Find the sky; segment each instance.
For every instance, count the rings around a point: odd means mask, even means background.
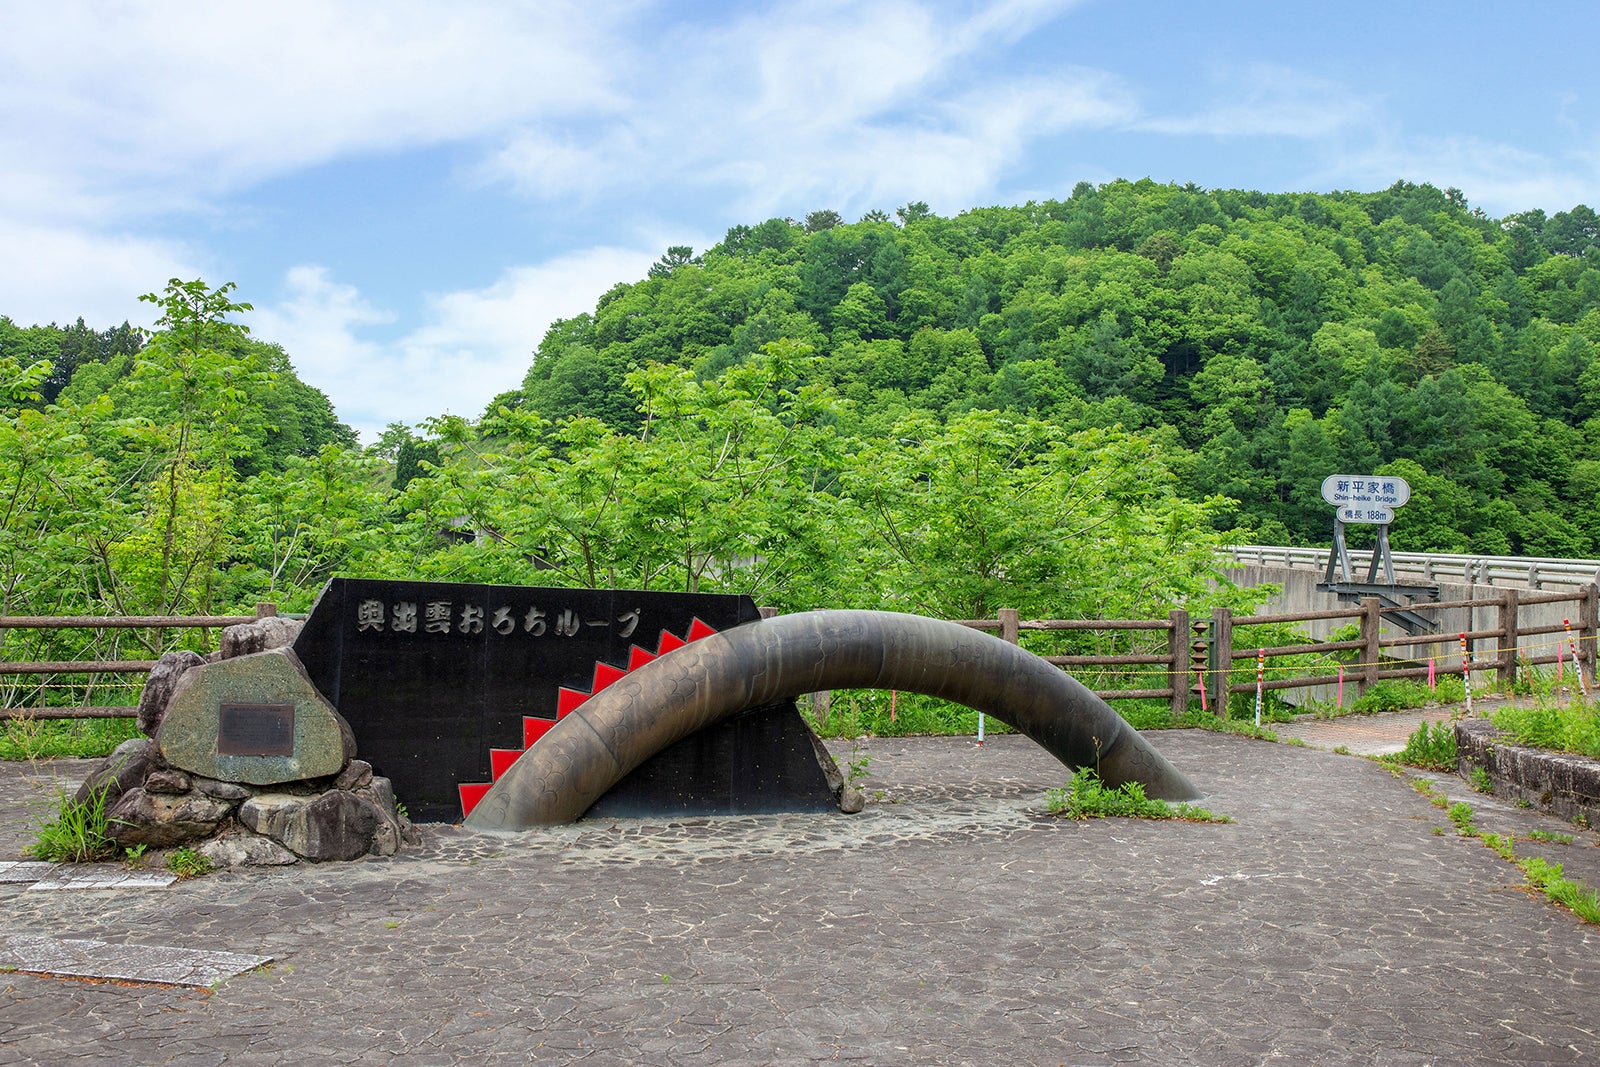
[[[937,213],[1068,196],[1075,183],[1139,178],[1276,192],[1382,189],[1401,179],[1457,188],[1489,215],[1600,205],[1600,5],[1584,2],[1159,2],[1155,0],[853,0],[846,2],[330,0],[219,3],[0,0],[0,312],[18,323],[150,324],[153,308],[136,300],[174,278],[236,283],[253,336],[282,345],[297,369],[369,443],[385,425],[450,413],[475,418],[494,395],[518,387],[550,322],[586,311],[616,282],[638,280],[669,245],[714,245],[730,226],[832,208],[848,219],[922,199]]]

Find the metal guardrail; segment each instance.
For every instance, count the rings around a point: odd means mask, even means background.
[[[1516,586],[1538,590],[1553,586],[1559,587],[1578,586],[1600,582],[1600,560],[1478,556],[1435,553],[1395,553],[1392,557],[1397,580],[1413,579],[1428,583],[1443,581],[1467,585]],[[1244,565],[1276,566],[1294,569],[1326,570],[1331,548],[1276,546],[1227,546],[1219,552],[1228,561]],[[1359,572],[1370,566],[1371,550],[1351,550],[1352,565]]]

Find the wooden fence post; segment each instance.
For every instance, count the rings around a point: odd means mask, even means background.
[[[1365,694],[1370,686],[1377,683],[1381,653],[1381,625],[1380,602],[1376,597],[1361,598],[1361,638],[1363,642],[1361,672],[1358,684],[1358,696]]]
[[[1600,635],[1600,588],[1591,582],[1585,589],[1585,594],[1580,606],[1580,620],[1579,643],[1581,661],[1588,665],[1588,677],[1592,679],[1596,678],[1596,669],[1600,662],[1596,649],[1597,635]]]
[[[277,604],[268,602],[257,602],[255,613],[257,619],[278,616]]]
[[[1172,719],[1177,722],[1186,716],[1188,708],[1189,645],[1190,623],[1188,612],[1183,609],[1172,609],[1169,614],[1168,648],[1170,659],[1168,675],[1171,688],[1170,709]]]
[[[998,619],[1000,630],[999,635],[1001,639],[1014,645],[1019,645],[1019,609],[1001,608],[998,612]]]
[[[1227,718],[1228,686],[1231,675],[1232,631],[1232,611],[1227,608],[1216,608],[1213,612],[1209,638],[1208,671],[1208,683],[1211,687],[1213,712],[1220,719]]]
[[[1502,648],[1498,670],[1498,682],[1508,693],[1512,691],[1516,678],[1519,637],[1519,593],[1515,587],[1507,587],[1502,592],[1500,610],[1499,640]]]

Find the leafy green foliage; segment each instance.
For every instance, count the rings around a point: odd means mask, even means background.
[[[45,719],[26,716],[6,719],[0,725],[0,760],[67,758],[93,758],[107,756],[121,743],[139,735],[135,721],[129,718],[65,719]]]
[[[1204,808],[1186,803],[1172,804],[1165,801],[1146,797],[1142,783],[1128,782],[1114,788],[1107,787],[1091,768],[1082,768],[1075,773],[1066,788],[1048,791],[1045,800],[1047,809],[1051,814],[1076,819],[1107,817],[1227,823],[1232,821],[1230,817],[1214,813]]]
[[[1442,722],[1431,724],[1424,722],[1409,737],[1406,747],[1394,757],[1397,762],[1423,769],[1441,771],[1455,771],[1457,763],[1457,744],[1454,730],[1451,724]]]
[[[1540,701],[1532,706],[1509,705],[1496,710],[1490,718],[1502,732],[1520,744],[1600,758],[1600,707],[1577,702],[1565,705],[1555,705]]]
[[[167,869],[181,879],[186,879],[202,876],[213,871],[214,867],[209,858],[190,847],[184,846],[173,850],[167,857],[166,864]]]

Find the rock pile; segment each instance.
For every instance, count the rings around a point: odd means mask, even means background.
[[[190,844],[218,866],[271,865],[392,855],[404,844],[420,844],[420,835],[398,807],[391,785],[355,756],[355,743],[348,725],[315,689],[291,649],[299,625],[288,620],[269,618],[225,630],[220,651],[205,659],[192,652],[166,653],[150,673],[139,703],[137,722],[147,736],[126,741],[90,775],[77,792],[80,803],[103,790],[110,837],[124,847],[166,848]]]

